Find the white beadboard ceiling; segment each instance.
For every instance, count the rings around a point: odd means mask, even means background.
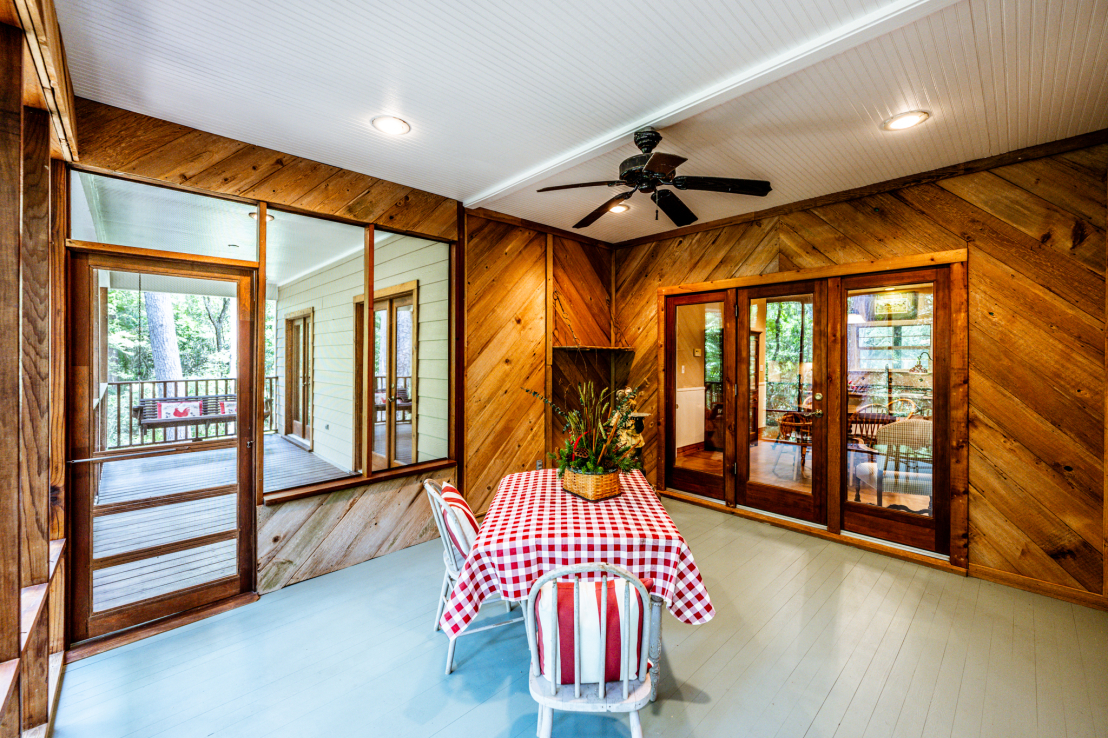
[[[412,186],[520,217],[566,229],[614,192],[601,188],[538,194],[539,186],[614,178],[619,160],[636,152],[629,133],[651,123],[664,133],[659,150],[689,157],[678,173],[770,179],[775,190],[766,199],[692,191],[679,194],[705,222],[1108,127],[1108,0],[826,0],[710,0],[626,3],[524,0],[295,3],[290,0],[56,0],[76,91],[84,97]],[[614,242],[671,229],[644,194],[636,194],[627,213],[603,217],[584,234]],[[934,115],[920,128],[889,134],[878,129],[883,118],[916,107]],[[406,137],[385,137],[368,124],[378,114],[399,115],[414,127]]]

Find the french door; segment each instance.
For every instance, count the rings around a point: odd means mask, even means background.
[[[418,462],[418,373],[418,283],[415,281],[375,290],[374,295],[374,429],[372,462],[374,470],[404,466]]]
[[[743,287],[665,297],[664,429],[662,434],[665,487],[700,494],[740,506],[939,553],[949,552],[949,368],[951,323],[949,269],[928,269]]]
[[[73,252],[70,259],[69,394],[68,408],[73,570],[73,639],[78,642],[251,591],[254,584],[254,507],[253,500],[255,412],[253,314],[254,272],[180,261]]]
[[[286,316],[285,396],[285,433],[299,439],[303,445],[311,446],[311,441],[313,346],[313,311],[310,309]]]

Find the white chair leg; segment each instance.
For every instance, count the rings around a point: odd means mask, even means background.
[[[552,732],[552,723],[553,709],[550,707],[539,707],[542,711],[543,717],[542,729],[539,735],[539,738],[551,738]]]
[[[438,602],[434,625],[434,631],[437,632],[440,628],[439,622],[443,613],[449,588],[450,579],[448,573],[444,573],[444,578]]]
[[[512,602],[509,600],[504,600],[505,607],[505,611],[509,613],[512,611]]]
[[[457,639],[452,637],[449,641],[448,651],[446,661],[445,675],[450,675],[452,672],[452,668],[455,648]]]
[[[639,712],[637,711],[631,711],[629,713],[631,733],[632,738],[643,738]]]

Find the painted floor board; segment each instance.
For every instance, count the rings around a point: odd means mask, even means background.
[[[914,736],[1086,736],[1108,738],[1108,614],[948,573],[669,500],[666,505],[689,542],[719,614],[703,626],[686,626],[664,615],[660,699],[641,714],[647,736]],[[522,626],[511,626],[460,639],[453,675],[443,675],[446,637],[431,628],[442,572],[440,543],[436,540],[277,591],[246,607],[68,665],[54,730],[57,738],[394,736],[408,738],[534,735],[537,713],[527,689],[527,648]],[[629,736],[626,715],[555,715],[554,736]],[[480,620],[505,617],[499,605],[483,608]]]

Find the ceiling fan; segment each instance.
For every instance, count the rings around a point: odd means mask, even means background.
[[[572,227],[576,229],[587,227],[619,203],[630,198],[637,191],[650,193],[652,200],[676,226],[681,227],[695,222],[698,218],[672,190],[657,188],[670,187],[680,190],[694,190],[718,192],[764,197],[772,190],[769,181],[713,177],[676,175],[676,168],[688,160],[677,155],[652,152],[663,137],[654,128],[648,127],[634,133],[634,141],[642,153],[621,161],[618,180],[581,183],[541,188],[538,192],[597,186],[623,186],[633,188],[615,196],[587,215]]]

